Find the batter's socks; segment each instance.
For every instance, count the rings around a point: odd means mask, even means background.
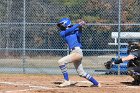
[[[68,81],[69,79],[67,69],[66,65],[62,65],[60,66],[59,66],[61,70],[64,77],[64,79]]]
[[[99,84],[93,77],[86,73],[84,76],[84,77],[95,85],[97,86]]]

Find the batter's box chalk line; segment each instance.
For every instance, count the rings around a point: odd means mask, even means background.
[[[48,90],[61,89],[67,89],[65,88],[53,88],[45,86],[35,85],[33,85],[21,82],[0,82],[0,85],[6,85],[19,86],[24,86],[28,87],[28,88],[21,90],[17,90],[3,91],[5,92],[0,91],[0,93],[10,93],[21,92],[35,90]]]

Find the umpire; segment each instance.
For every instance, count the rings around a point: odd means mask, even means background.
[[[140,85],[140,41],[135,41],[137,40],[128,42],[128,53],[129,55],[125,57],[118,59],[117,59],[114,61],[109,61],[104,64],[107,69],[110,69],[113,65],[114,64],[119,64],[125,62],[123,61],[128,61],[128,66],[127,64],[128,70],[128,74],[134,78],[133,84],[136,85]]]

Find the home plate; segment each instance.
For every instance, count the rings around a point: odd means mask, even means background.
[[[89,87],[93,85],[91,82],[87,81],[77,81],[77,84],[74,86],[83,87]]]

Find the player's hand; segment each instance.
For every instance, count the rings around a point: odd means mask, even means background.
[[[75,22],[81,25],[82,26],[86,24],[86,22],[80,19],[79,19]]]
[[[82,21],[78,23],[82,26],[86,24],[86,22],[84,21]]]
[[[114,62],[110,61],[106,61],[108,62],[104,63],[104,66],[108,69],[110,69],[114,64]]]

